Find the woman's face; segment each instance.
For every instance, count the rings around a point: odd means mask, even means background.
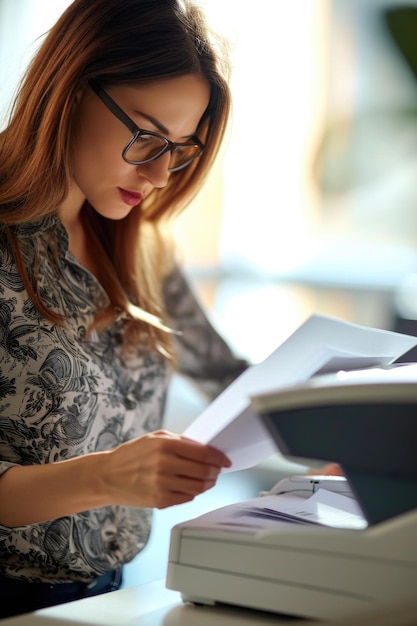
[[[72,187],[61,208],[61,217],[75,219],[86,199],[100,215],[110,219],[122,219],[156,188],[165,187],[169,178],[168,168],[170,157],[169,151],[154,161],[140,165],[127,164],[122,157],[122,151],[133,134],[114,115],[88,86],[77,97],[78,121],[76,130]],[[200,120],[208,105],[210,92],[208,82],[200,75],[186,75],[173,79],[135,86],[113,86],[106,89],[107,93],[136,124],[141,129],[156,132],[175,142],[186,142],[195,133]]]

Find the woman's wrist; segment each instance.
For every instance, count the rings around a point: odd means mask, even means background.
[[[95,508],[108,504],[105,481],[102,477],[106,453],[99,452],[46,465],[20,466],[14,466],[0,476],[0,524],[11,527],[20,526],[41,522]]]

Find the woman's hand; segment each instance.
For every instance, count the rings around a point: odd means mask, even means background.
[[[13,466],[0,477],[0,523],[11,527],[36,523],[107,505],[117,504],[138,507],[162,508],[189,501],[214,485],[222,468],[230,466],[230,462],[223,453],[213,448],[165,431],[161,430],[122,444],[110,451],[90,453],[83,456],[45,465]]]
[[[334,463],[329,463],[319,468],[309,468],[307,475],[327,475],[340,476],[344,476],[343,472],[341,468],[338,464]]]
[[[149,507],[161,509],[192,500],[197,495],[214,486],[222,467],[230,467],[230,462],[224,454],[218,450],[164,430],[159,430],[122,444],[106,453],[102,461],[105,465],[101,468],[102,488],[107,496],[109,504],[121,504],[138,507]]]

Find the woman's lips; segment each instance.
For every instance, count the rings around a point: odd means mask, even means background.
[[[122,199],[126,204],[130,206],[134,206],[139,204],[143,198],[143,194],[141,192],[137,192],[124,189],[120,188],[118,188]]]

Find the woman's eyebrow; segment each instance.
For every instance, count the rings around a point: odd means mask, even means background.
[[[153,124],[158,130],[166,135],[169,135],[169,130],[160,122],[155,118],[152,116],[140,111],[136,110],[135,109],[134,113],[144,118]]]
[[[170,134],[170,131],[158,120],[152,116],[138,110],[133,111],[135,114],[140,116],[147,120],[156,127],[159,131],[165,135],[165,136]],[[190,135],[186,135],[181,138],[186,139],[192,139],[195,137],[195,133],[191,133]]]

